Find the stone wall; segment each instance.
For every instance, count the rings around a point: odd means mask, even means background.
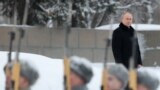
[[[61,29],[51,29],[41,28],[37,28],[35,29],[25,30],[25,36],[22,41],[22,45],[21,50],[22,52],[33,53],[42,55],[47,56],[53,58],[63,58],[64,54],[64,31]],[[76,55],[85,57],[89,59],[93,62],[101,62],[104,60],[105,44],[105,40],[108,36],[108,31],[100,30],[93,30],[95,29],[89,30],[77,28],[73,28],[70,33],[69,36],[69,46],[68,51],[69,55]],[[160,46],[160,32],[158,31],[149,31],[151,32],[145,31],[140,31],[142,32],[138,32],[144,37],[139,37],[146,42],[143,42],[142,46],[144,49],[144,65],[150,66],[154,64],[160,64],[159,57],[160,59],[160,51],[158,46]],[[9,38],[8,32],[12,29],[10,28],[1,28],[0,31],[0,50],[2,51],[6,51],[8,50]],[[109,62],[113,62],[114,61],[111,48],[109,48]],[[14,47],[13,49],[15,52],[17,45],[17,37],[14,43]]]

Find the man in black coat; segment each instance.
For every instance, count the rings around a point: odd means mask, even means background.
[[[129,68],[129,62],[132,55],[132,47],[133,43],[134,31],[135,31],[133,27],[131,26],[133,18],[132,14],[129,12],[124,12],[121,18],[121,23],[120,23],[118,28],[115,30],[114,30],[112,38],[112,45],[113,55],[115,59],[116,63],[121,63],[127,68]],[[138,43],[138,40],[136,40],[136,44],[135,49],[136,49],[135,66],[136,68],[142,65],[141,54],[140,56],[140,51]]]

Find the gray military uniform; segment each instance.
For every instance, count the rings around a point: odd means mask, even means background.
[[[25,89],[19,89],[22,90],[31,90],[31,88],[27,88]]]
[[[72,90],[88,90],[88,88],[84,85],[85,86],[80,86],[72,88]]]

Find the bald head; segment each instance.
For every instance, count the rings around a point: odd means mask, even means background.
[[[130,27],[133,21],[133,15],[129,12],[125,12],[122,14],[121,21],[125,26]]]

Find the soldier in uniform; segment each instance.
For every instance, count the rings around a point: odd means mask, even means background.
[[[26,62],[24,62],[20,61],[20,66],[21,64],[20,71],[20,81],[18,82],[20,82],[19,86],[19,90],[31,90],[31,86],[34,85],[37,80],[39,76],[38,72]],[[14,84],[12,82],[12,73],[8,74],[6,74],[6,86],[6,90],[10,90],[11,87],[12,89],[12,85],[10,84]],[[13,65],[10,65],[9,68],[12,69]],[[5,73],[6,73],[6,66],[4,69]]]
[[[107,69],[108,71],[107,75],[108,73],[107,82],[107,90],[125,90],[126,87],[128,82],[128,70],[121,64],[109,64]]]
[[[138,84],[137,89],[138,90],[157,90],[158,86],[159,86],[159,82],[158,78],[155,77],[150,75],[149,73],[145,71],[140,71],[140,69],[137,73],[137,78],[138,76],[137,82],[137,86]]]
[[[86,59],[81,57],[73,56],[69,58],[71,59],[70,60],[71,66],[70,65],[71,71],[70,78],[71,82],[71,86],[72,90],[88,90],[87,86],[85,86],[89,83],[93,76],[93,72],[92,70],[91,63]]]

